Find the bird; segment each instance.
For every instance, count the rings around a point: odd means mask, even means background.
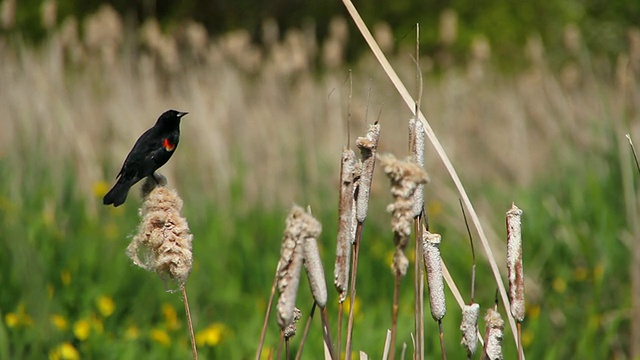
[[[120,171],[116,177],[117,181],[108,193],[103,197],[103,204],[118,207],[124,203],[131,187],[143,178],[154,175],[155,171],[164,165],[171,157],[175,151],[178,145],[180,136],[180,126],[181,118],[189,113],[170,109],[161,114],[154,126],[147,130],[140,136],[127,156]]]

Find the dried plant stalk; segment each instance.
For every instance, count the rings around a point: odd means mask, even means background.
[[[425,157],[425,134],[423,125],[421,121],[420,121],[413,118],[409,120],[409,125],[410,147],[413,161],[421,167],[424,167]],[[424,185],[420,183],[414,193],[413,210],[413,216],[418,217],[422,212],[424,205]]]
[[[522,211],[513,203],[511,209],[506,213],[507,233],[507,262],[509,285],[510,310],[512,315],[518,322],[523,322],[525,315],[525,303],[524,284],[523,265],[522,250],[521,227],[521,219]]]
[[[396,247],[396,251],[394,255],[394,262],[392,266],[393,272],[402,276],[406,275],[408,264],[408,260],[404,254],[411,232],[413,216],[413,195],[418,185],[426,183],[428,179],[426,174],[422,168],[410,161],[403,161],[396,159],[391,153],[378,156],[385,171],[391,182],[391,193],[395,201],[387,207],[387,211],[392,213],[392,229],[394,233],[394,243]]]
[[[277,270],[278,290],[280,295],[276,306],[279,324],[282,330],[293,321],[294,311],[302,264],[303,264],[303,242],[310,238],[317,238],[321,231],[321,225],[309,214],[304,211],[301,207],[294,205],[287,218],[281,251],[281,256],[279,261]]]
[[[491,308],[487,312],[485,319],[485,353],[489,360],[502,360],[503,358],[501,343],[503,338],[504,322],[499,312]]]
[[[358,169],[355,154],[352,150],[345,148],[342,153],[341,165],[340,188],[339,211],[339,219],[337,243],[335,267],[334,272],[334,283],[339,295],[339,303],[344,302],[348,294],[349,276],[349,271],[351,259],[351,246],[355,239],[355,207],[354,193],[356,180]]]
[[[480,312],[480,306],[476,302],[469,305],[464,305],[462,312],[462,319],[460,329],[462,333],[462,338],[461,343],[465,348],[469,357],[476,352],[478,339],[477,332],[477,325]]]
[[[316,237],[309,237],[304,240],[303,246],[304,264],[308,278],[312,294],[315,301],[320,308],[325,308],[327,301],[327,289],[324,270],[318,248]],[[319,221],[312,225],[320,227]],[[321,231],[317,231],[318,236]]]
[[[127,248],[127,254],[136,265],[146,270],[155,272],[164,280],[175,281],[181,287],[185,284],[192,269],[193,260],[192,249],[192,238],[187,221],[181,214],[183,202],[175,190],[166,187],[166,178],[156,174],[152,177],[147,177],[142,187],[144,199],[139,212],[142,219],[137,233]]]
[[[424,232],[423,239],[424,258],[427,274],[431,313],[434,320],[439,321],[446,315],[446,307],[443,276],[441,262],[440,250],[441,236],[438,234],[433,234],[427,231]]]
[[[362,157],[362,169],[357,198],[356,213],[357,221],[361,223],[365,221],[367,214],[371,187],[376,158],[377,148],[381,128],[379,123],[376,123],[369,126],[369,129],[364,137],[358,137],[356,140],[356,146],[360,149]]]

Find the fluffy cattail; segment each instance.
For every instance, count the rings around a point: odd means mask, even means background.
[[[388,212],[392,213],[392,229],[394,233],[394,243],[396,247],[392,268],[395,274],[403,276],[407,274],[408,260],[404,254],[411,232],[413,217],[413,196],[418,184],[423,184],[427,182],[427,176],[423,169],[411,161],[403,161],[397,160],[392,154],[386,154],[379,157],[384,170],[391,182],[391,193],[395,201],[386,208]]]
[[[475,353],[477,346],[478,339],[477,334],[477,325],[480,312],[480,307],[478,303],[473,303],[469,305],[464,305],[462,312],[462,319],[460,329],[462,333],[462,338],[461,343],[465,348],[468,354],[471,355]]]
[[[356,140],[356,146],[360,149],[362,157],[362,167],[357,200],[356,213],[357,221],[363,223],[366,219],[373,175],[375,164],[378,141],[380,134],[380,124],[376,123],[369,126],[369,129],[364,137],[358,137]]]
[[[421,121],[413,118],[409,120],[409,129],[410,145],[413,161],[421,167],[424,167],[425,157],[425,134],[423,125]],[[417,217],[422,213],[424,202],[424,185],[420,183],[414,193],[413,208],[413,216]]]
[[[446,313],[446,303],[445,298],[443,277],[440,252],[439,248],[441,241],[441,236],[438,234],[433,234],[427,231],[425,231],[423,235],[423,244],[424,258],[427,274],[431,313],[435,321],[438,321],[442,319]]]
[[[294,205],[286,220],[286,224],[281,251],[281,256],[278,264],[277,273],[277,283],[279,294],[280,294],[277,305],[278,321],[282,330],[293,321],[295,305],[300,276],[301,269],[303,262],[303,242],[310,238],[317,238],[321,231],[321,226],[312,216],[304,211],[301,207]]]
[[[320,308],[325,308],[327,301],[327,289],[324,270],[318,248],[317,239],[321,231],[321,224],[309,214],[307,214],[310,219],[307,220],[308,232],[309,237],[303,240],[303,252],[304,264],[308,278],[313,297],[315,301]]]
[[[342,154],[340,183],[339,218],[336,257],[334,273],[334,283],[339,295],[339,302],[346,300],[349,282],[349,274],[351,250],[351,245],[354,240],[355,235],[354,228],[355,213],[354,204],[354,190],[357,174],[357,163],[354,151],[344,148]]]
[[[503,337],[504,323],[499,312],[491,308],[487,312],[485,319],[485,352],[489,360],[503,360],[502,348],[501,345]]]
[[[295,307],[293,311],[293,319],[291,323],[292,324],[287,325],[284,330],[283,333],[284,338],[288,340],[289,339],[296,335],[297,329],[296,325],[298,321],[302,318],[302,314],[301,310],[296,307]]]
[[[507,263],[509,284],[510,310],[512,315],[517,322],[523,322],[525,315],[525,305],[524,282],[523,267],[522,250],[521,227],[521,219],[522,211],[513,203],[511,209],[506,213],[507,233]]]
[[[175,281],[180,286],[184,285],[191,271],[193,262],[192,253],[192,237],[186,219],[181,216],[182,201],[175,190],[166,187],[166,179],[160,175],[154,174],[153,178],[148,176],[143,185],[144,200],[139,212],[142,220],[138,230],[127,250],[127,255],[133,260],[134,264],[146,270],[155,272],[163,278]]]

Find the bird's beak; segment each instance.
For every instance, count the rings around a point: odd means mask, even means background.
[[[177,115],[178,118],[182,118],[184,116],[188,114],[188,112],[178,112]]]

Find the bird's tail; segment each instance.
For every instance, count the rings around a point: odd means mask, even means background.
[[[104,196],[103,201],[103,205],[108,205],[112,204],[116,207],[124,203],[128,194],[131,184],[130,184],[119,179],[112,189]]]

